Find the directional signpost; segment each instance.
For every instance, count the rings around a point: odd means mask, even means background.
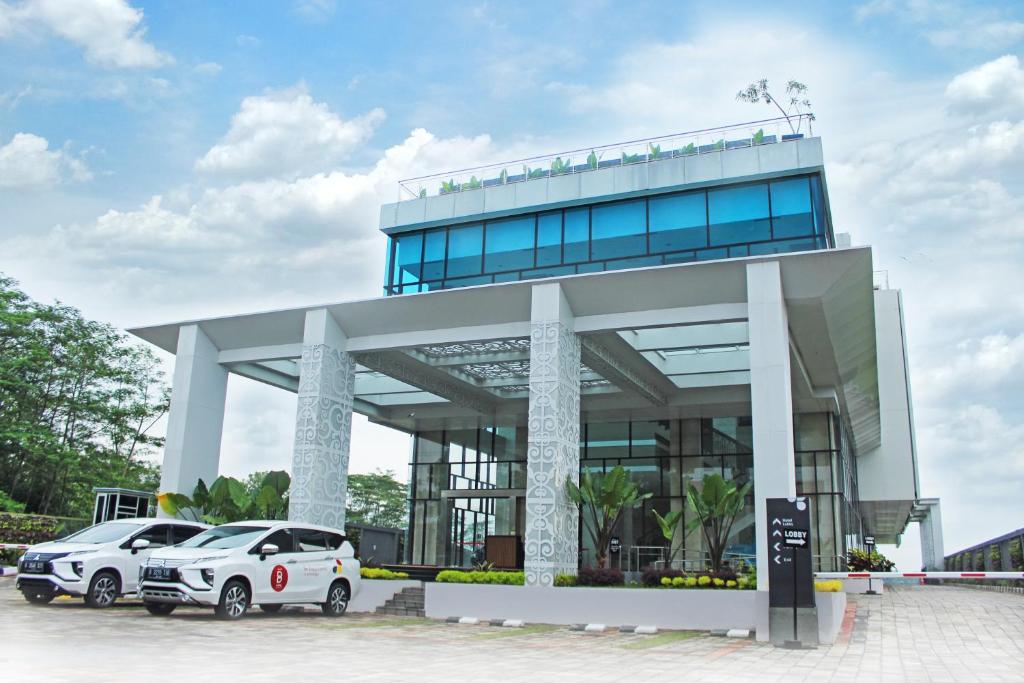
[[[864,544],[869,554],[874,551],[875,539],[873,535],[864,535]],[[864,593],[867,595],[878,595],[878,593],[873,590],[871,577],[869,575],[868,580],[868,590]]]
[[[815,644],[817,629],[812,571],[809,504],[806,498],[768,498],[767,502],[769,561],[769,604],[772,615],[771,624],[782,626],[785,612],[792,610],[792,640],[780,638],[775,629],[770,628],[771,640],[787,647],[798,648],[802,646],[798,626],[798,610],[810,611],[813,616],[813,632],[805,627],[804,634],[811,634],[805,640]]]

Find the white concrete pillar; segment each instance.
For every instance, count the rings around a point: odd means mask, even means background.
[[[182,493],[191,496],[200,478],[208,485],[217,477],[224,416],[228,371],[218,363],[218,350],[197,324],[182,326],[179,331],[160,485],[161,492]],[[166,516],[161,509],[157,515]]]
[[[747,282],[750,358],[751,413],[752,421],[758,591],[768,590],[768,546],[766,540],[766,498],[791,497],[796,496],[793,421],[788,321],[782,287],[779,263],[774,261],[747,264],[746,268]]]
[[[923,568],[928,571],[938,571],[944,567],[944,553],[940,501],[937,498],[917,500],[916,506],[926,509],[925,513],[919,521],[919,530],[921,542],[922,562]]]
[[[306,313],[301,364],[292,470],[292,481],[289,499],[289,520],[317,524],[344,529],[356,362],[346,350],[347,339],[326,308]]]
[[[578,509],[567,496],[565,485],[567,477],[578,483],[579,471],[580,410],[580,342],[574,330],[574,317],[558,283],[533,285],[532,299],[527,464],[525,555],[526,586],[551,586],[557,573],[575,574],[578,566]]]

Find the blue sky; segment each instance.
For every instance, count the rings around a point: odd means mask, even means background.
[[[923,494],[942,496],[948,551],[1021,526],[1024,477],[1024,305],[1021,301],[1024,167],[1024,10],[1016,3],[874,0],[862,3],[581,2],[352,3],[316,0],[277,3],[109,0],[0,0],[0,268],[38,299],[60,299],[119,326],[378,294],[385,244],[375,229],[379,204],[397,198],[397,179],[494,161],[767,117],[771,110],[734,101],[735,91],[762,75],[778,86],[793,77],[808,84],[825,153],[835,228],[875,248],[876,267],[905,292]],[[234,474],[288,465],[294,398],[239,378],[230,387],[222,469]],[[381,464],[405,476],[406,441],[359,421],[355,428],[353,468],[363,472]],[[913,527],[899,556],[911,567],[916,541]]]

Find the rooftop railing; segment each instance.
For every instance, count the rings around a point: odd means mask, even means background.
[[[812,124],[815,115],[808,113],[680,133],[532,157],[408,179],[399,181],[399,201],[480,189],[565,175],[584,173],[606,168],[653,162],[666,159],[706,154],[732,149],[756,146],[803,138],[805,124],[808,135],[813,135]]]

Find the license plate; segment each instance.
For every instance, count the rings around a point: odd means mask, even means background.
[[[148,578],[156,580],[169,580],[172,576],[172,568],[148,568],[147,573]]]
[[[46,563],[42,561],[27,561],[23,563],[23,571],[27,573],[44,573]]]

